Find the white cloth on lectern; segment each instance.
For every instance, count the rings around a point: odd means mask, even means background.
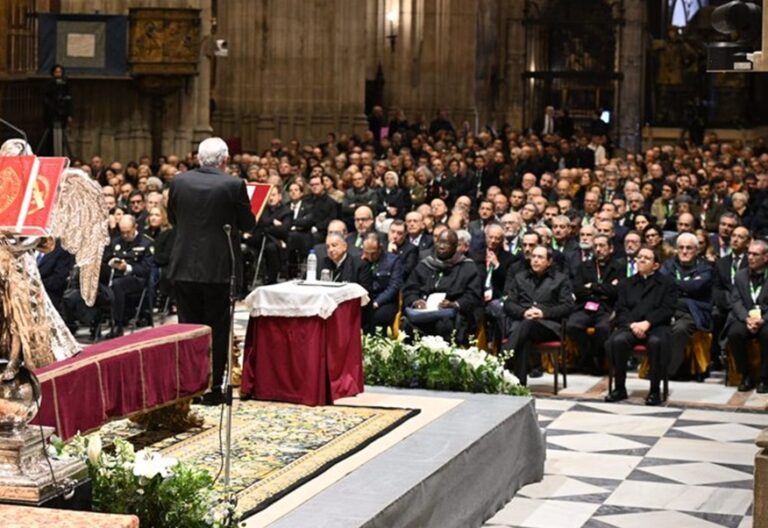
[[[290,281],[257,288],[244,299],[252,317],[265,316],[292,317],[309,317],[318,316],[324,319],[329,318],[340,304],[353,299],[361,299],[361,305],[365,306],[370,300],[367,292],[360,284],[352,283],[330,286],[298,284],[298,281]]]

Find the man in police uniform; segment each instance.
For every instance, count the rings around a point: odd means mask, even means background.
[[[106,285],[111,293],[111,306],[112,316],[115,326],[108,337],[116,337],[122,335],[126,308],[126,297],[131,294],[141,292],[146,285],[151,271],[151,256],[150,249],[151,241],[143,235],[139,235],[135,218],[130,215],[126,215],[121,218],[119,225],[120,235],[112,240],[106,249],[103,257],[100,281]]]

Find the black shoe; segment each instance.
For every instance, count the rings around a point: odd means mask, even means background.
[[[739,392],[746,392],[750,391],[755,388],[755,384],[751,376],[744,376],[741,383],[739,384],[738,389]]]
[[[647,396],[645,402],[646,406],[659,406],[662,402],[661,396],[659,391],[651,391]]]
[[[153,321],[149,318],[145,317],[141,317],[137,322],[136,326],[140,328],[142,327],[146,327],[153,326]]]
[[[605,402],[616,402],[625,400],[629,397],[625,388],[622,389],[615,389],[609,392],[609,394],[605,398]]]
[[[541,378],[543,375],[543,371],[540,367],[536,367],[532,369],[528,375],[528,377],[533,378]]]
[[[764,381],[760,381],[757,386],[756,392],[760,394],[763,394],[768,393],[768,382]]]
[[[206,406],[217,406],[222,404],[226,401],[223,393],[219,392],[209,392],[202,397],[200,404]]]

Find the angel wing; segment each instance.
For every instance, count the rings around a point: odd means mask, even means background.
[[[80,271],[80,288],[82,297],[88,306],[92,306],[95,302],[103,252],[105,247],[109,242],[108,225],[108,210],[99,186],[84,171],[77,169],[65,169],[59,185],[59,191],[52,213],[51,235],[61,240],[62,247],[74,256]]]

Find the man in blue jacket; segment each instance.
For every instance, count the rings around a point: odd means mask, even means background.
[[[711,265],[698,257],[699,242],[693,233],[682,233],[677,237],[676,242],[678,254],[675,258],[666,259],[659,272],[670,277],[674,280],[678,295],[674,315],[674,321],[671,327],[671,336],[668,359],[668,374],[673,377],[683,362],[686,345],[695,330],[712,331],[712,304],[713,274]]]
[[[363,243],[363,259],[369,263],[373,281],[370,293],[371,299],[371,306],[373,311],[371,322],[365,330],[369,333],[373,333],[377,327],[384,331],[392,326],[398,307],[400,290],[403,283],[403,263],[397,255],[384,252],[379,238],[376,233],[368,233]]]

